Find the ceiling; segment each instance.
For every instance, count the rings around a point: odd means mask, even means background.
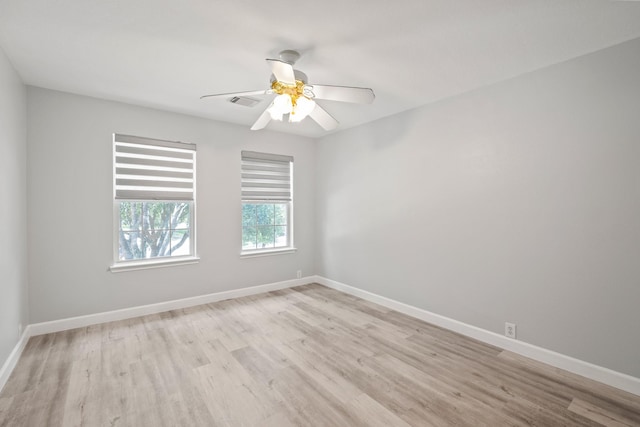
[[[270,72],[264,58],[276,58],[281,49],[297,49],[303,54],[296,67],[307,74],[311,83],[374,88],[376,99],[371,106],[319,101],[340,123],[338,131],[443,99],[635,38],[640,37],[640,2],[593,0],[350,0],[325,0],[321,2],[278,0],[269,2],[258,0],[213,1],[209,0],[0,0],[0,45],[26,84],[250,126],[268,105],[268,99],[251,108],[220,100],[200,100],[202,94],[268,89]],[[270,123],[267,129],[314,137],[327,133],[308,118],[301,123]]]

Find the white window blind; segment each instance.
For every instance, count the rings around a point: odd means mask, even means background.
[[[195,194],[195,166],[196,148],[195,144],[160,140],[119,134],[114,134],[114,182],[115,200],[186,200],[193,201]]]
[[[241,165],[242,173],[241,177],[242,201],[251,201],[288,202],[292,201],[291,178],[291,174],[293,157],[289,156],[254,152],[246,151],[242,151],[241,155],[242,159]]]

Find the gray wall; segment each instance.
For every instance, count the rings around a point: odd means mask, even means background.
[[[315,144],[313,140],[268,132],[253,132],[243,127],[64,93],[28,87],[28,193],[29,215],[30,306],[32,323],[64,318],[269,283],[295,278],[297,269],[307,275],[314,274],[314,240]],[[113,254],[112,136],[113,132],[197,143],[197,228],[199,264],[147,270],[112,273],[108,271]],[[243,149],[294,155],[295,235],[296,253],[248,259],[240,259],[240,153]]]
[[[0,223],[2,227],[2,240],[0,246],[0,367],[2,366],[18,341],[18,324],[26,326],[28,322],[26,221],[27,211],[26,182],[26,90],[19,77],[0,48]]]
[[[519,339],[640,378],[640,74],[640,39],[450,99],[322,139],[318,144],[317,245],[317,274],[501,334],[506,320],[517,323]]]

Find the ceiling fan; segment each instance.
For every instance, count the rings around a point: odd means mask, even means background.
[[[372,103],[375,97],[373,90],[368,88],[308,84],[308,76],[292,67],[301,55],[296,51],[290,50],[285,50],[279,53],[280,59],[265,59],[271,68],[272,73],[270,89],[254,91],[205,95],[200,98],[227,98],[262,95],[276,95],[267,109],[263,112],[252,126],[251,130],[263,129],[272,120],[282,121],[286,114],[289,122],[299,122],[308,116],[316,122],[324,129],[328,131],[335,129],[339,123],[326,110],[316,103],[316,100],[325,100],[355,103]]]

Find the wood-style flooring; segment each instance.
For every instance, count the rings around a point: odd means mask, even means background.
[[[316,284],[30,338],[17,366],[0,395],[0,426],[420,426],[640,426],[640,397],[635,396],[442,329],[369,302]]]

